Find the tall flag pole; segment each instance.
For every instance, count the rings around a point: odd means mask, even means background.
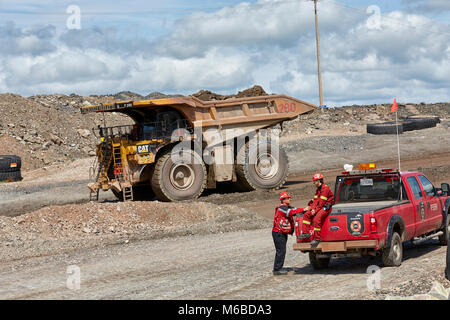
[[[398,111],[398,105],[396,101],[396,98],[394,98],[394,100],[393,105],[392,105],[390,114],[395,113],[396,118],[396,122],[397,142],[398,160],[398,171],[401,172],[400,150],[399,136],[398,127],[398,114],[397,109]],[[400,177],[400,200],[402,200],[402,182]]]
[[[401,171],[400,156],[400,145],[399,140],[398,123],[398,117],[397,115],[398,105],[395,98],[394,97],[394,101],[391,110],[390,114],[395,113],[396,119],[396,126],[397,138],[398,160],[399,172]]]

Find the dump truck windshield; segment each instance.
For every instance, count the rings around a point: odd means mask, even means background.
[[[386,201],[399,200],[400,196],[400,179],[398,175],[392,174],[387,175],[347,176],[338,176],[336,182],[336,203],[364,202],[377,201]],[[403,186],[402,198],[405,199],[406,195],[405,190]]]

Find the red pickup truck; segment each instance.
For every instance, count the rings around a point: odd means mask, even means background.
[[[425,175],[419,172],[396,172],[390,169],[375,169],[344,172],[336,178],[335,191],[335,202],[322,227],[321,240],[318,246],[314,247],[300,237],[303,215],[297,215],[295,222],[296,242],[293,249],[308,252],[311,265],[316,269],[327,268],[331,257],[359,257],[363,255],[376,255],[381,254],[383,265],[388,266],[400,266],[403,256],[403,242],[408,241],[418,244],[428,239],[438,237],[441,245],[447,245],[450,229],[449,223],[450,191],[449,184],[442,184],[440,188],[435,188]]]

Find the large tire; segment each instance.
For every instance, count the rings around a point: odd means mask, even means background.
[[[176,155],[172,156],[172,149],[167,149],[157,160],[151,178],[151,186],[157,198],[162,201],[179,201],[199,198],[201,194],[206,186],[207,178],[207,174],[205,165],[201,157],[197,153],[192,150],[184,149],[177,154],[183,157],[176,159]],[[197,158],[197,163],[194,163],[194,158]]]
[[[410,130],[409,131],[415,130],[419,130],[429,128],[435,127],[438,122],[434,118],[430,117],[431,118],[409,118],[404,122],[408,123],[407,126]]]
[[[439,236],[439,241],[441,246],[447,246],[448,244],[449,237],[450,231],[450,218],[448,214],[445,217],[443,232],[444,232],[443,235]]]
[[[312,266],[315,270],[327,269],[330,261],[330,257],[322,258],[317,257],[317,255],[314,251],[310,251],[309,254],[309,259]]]
[[[413,116],[409,116],[405,119],[409,120],[426,119],[430,120],[436,123],[441,123],[440,118],[439,116],[429,115],[415,115]]]
[[[11,182],[16,181],[20,181],[23,179],[20,171],[15,171],[13,172],[0,172],[0,181],[6,181]]]
[[[382,252],[382,259],[383,265],[387,267],[400,266],[402,262],[403,258],[403,247],[401,237],[397,232],[393,232],[390,244],[389,243],[388,247],[384,248]]]
[[[288,175],[288,159],[284,150],[280,148],[273,150],[270,141],[251,141],[240,148],[237,154],[236,161],[236,173],[238,181],[235,185],[237,189],[249,191],[259,189],[278,189],[285,183]]]
[[[416,125],[415,121],[407,120],[406,120],[402,122],[403,130],[403,132],[411,131],[416,130]]]
[[[403,126],[401,123],[389,122],[383,122],[385,123],[367,124],[367,133],[376,134],[376,135],[383,134],[397,134],[397,129],[398,127],[398,132],[399,134],[403,133]]]
[[[20,171],[21,167],[21,159],[19,156],[11,155],[0,155],[0,173],[9,172],[13,172]],[[16,164],[14,165],[12,167],[12,164]]]

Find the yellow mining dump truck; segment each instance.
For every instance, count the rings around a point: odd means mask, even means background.
[[[195,199],[207,188],[216,188],[216,182],[226,182],[238,190],[275,189],[283,186],[288,174],[288,158],[278,144],[278,132],[272,127],[312,110],[318,106],[284,95],[263,96],[209,101],[202,101],[192,96],[138,101],[121,101],[110,104],[81,107],[81,113],[85,114],[93,112],[119,112],[134,119],[134,125],[109,127],[105,126],[97,129],[101,141],[97,147],[98,164],[96,168],[96,181],[87,185],[91,191],[91,200],[98,199],[99,190],[110,190],[120,199],[126,201],[136,199],[136,194],[145,195],[164,201],[173,201]]]

